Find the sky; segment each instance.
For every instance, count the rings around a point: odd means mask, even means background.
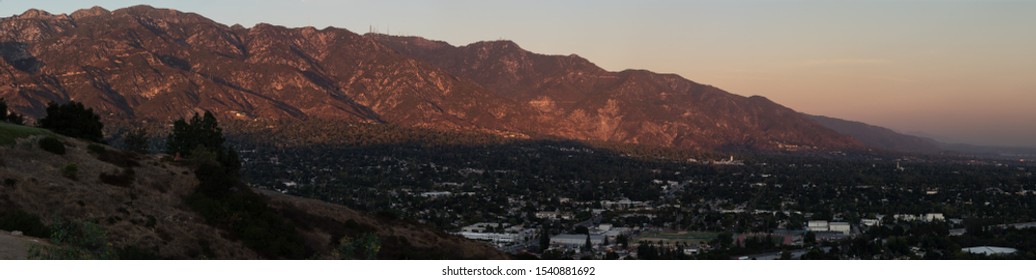
[[[197,13],[227,25],[238,23],[248,27],[260,22],[291,27],[312,26],[319,28],[334,26],[365,34],[373,25],[382,33],[419,36],[458,45],[487,40],[510,39],[529,51],[547,54],[577,54],[608,70],[641,69],[674,74],[744,96],[759,95],[801,112],[859,121],[944,141],[976,144],[1036,147],[1036,1],[968,1],[942,0],[890,1],[872,0],[782,1],[776,0],[648,1],[577,0],[473,1],[336,1],[314,0],[255,1],[237,0],[123,1],[52,1],[0,0],[0,16],[9,16],[35,7],[54,13],[66,13],[96,5],[110,10],[140,4]]]

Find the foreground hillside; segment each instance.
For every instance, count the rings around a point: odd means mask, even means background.
[[[63,247],[77,247],[78,257],[185,259],[213,258],[226,259],[280,258],[246,244],[239,236],[210,223],[184,201],[195,192],[199,182],[191,167],[153,155],[138,155],[113,149],[109,147],[55,135],[45,130],[0,123],[0,203],[0,230],[21,231],[26,235],[53,241],[37,257],[65,257]],[[352,246],[358,240],[376,244],[373,257],[392,259],[494,259],[507,257],[494,249],[426,227],[360,213],[344,207],[313,200],[292,197],[276,193],[262,192],[262,196],[269,208],[303,239],[305,258],[347,258],[352,255],[342,255],[343,248]],[[65,146],[65,153],[57,154],[41,149],[39,141],[46,137],[55,137]],[[97,241],[89,244],[81,244],[82,239]]]

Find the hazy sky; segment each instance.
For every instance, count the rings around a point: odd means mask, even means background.
[[[250,26],[261,21],[284,26],[336,26],[364,34],[372,24],[384,33],[420,36],[461,45],[483,40],[509,39],[531,51],[549,54],[580,54],[608,70],[639,69],[678,74],[700,83],[710,84],[740,95],[761,95],[799,111],[861,121],[905,132],[920,132],[945,140],[981,144],[1036,146],[1036,1],[869,1],[859,0],[799,1],[736,0],[718,1],[374,1],[333,1],[311,0],[277,1],[214,0],[144,1],[24,1],[0,0],[0,16],[18,14],[33,6],[55,13],[67,13],[96,4],[112,10],[140,3],[198,13],[222,23]]]

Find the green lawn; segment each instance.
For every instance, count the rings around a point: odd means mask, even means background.
[[[33,127],[16,125],[0,122],[0,145],[9,146],[15,144],[15,139],[32,135],[47,134],[52,134],[50,131]]]

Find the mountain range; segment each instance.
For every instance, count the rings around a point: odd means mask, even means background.
[[[481,132],[520,138],[546,137],[700,150],[743,148],[763,150],[838,149],[880,149],[917,151],[915,144],[928,147],[927,142],[880,131],[891,144],[853,133],[827,119],[806,115],[759,96],[744,97],[672,74],[660,74],[642,70],[608,71],[577,55],[559,56],[532,53],[509,41],[487,41],[458,46],[417,37],[391,36],[373,33],[362,35],[338,28],[289,28],[262,23],[249,28],[238,25],[228,26],[196,14],[141,5],[112,11],[98,7],[57,15],[34,9],[0,20],[0,98],[6,99],[13,111],[35,118],[41,117],[48,102],[79,101],[101,113],[104,120],[117,126],[165,122],[206,110],[214,112],[222,119],[250,122],[323,120],[390,124],[408,127]]]

